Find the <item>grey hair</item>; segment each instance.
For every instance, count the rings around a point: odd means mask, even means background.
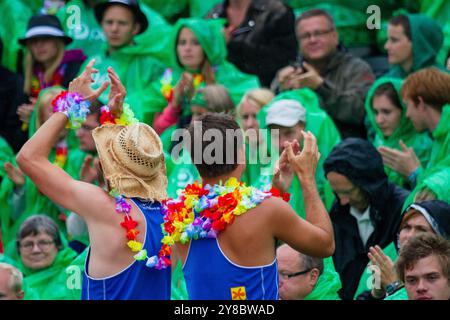
[[[43,232],[49,235],[55,242],[56,247],[60,250],[63,247],[59,229],[56,223],[49,217],[43,214],[37,214],[29,217],[22,223],[18,232],[17,237],[17,249],[19,249],[21,239],[22,240],[28,236],[33,235],[33,236]]]
[[[310,270],[314,268],[318,269],[319,271],[319,275],[321,275],[322,274],[324,270],[324,266],[323,259],[310,256],[299,253],[299,257],[301,262],[301,264],[300,268],[303,268],[305,270]]]
[[[297,29],[297,27],[301,20],[318,16],[325,16],[329,23],[331,28],[336,31],[336,26],[333,18],[330,13],[322,9],[312,9],[303,12],[296,18],[295,25]]]
[[[23,276],[20,270],[19,270],[15,267],[9,264],[0,262],[0,270],[4,270],[10,273],[10,278],[8,286],[16,295],[20,293],[22,291],[23,277]]]

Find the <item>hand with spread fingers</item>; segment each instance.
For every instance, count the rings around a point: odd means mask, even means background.
[[[111,82],[111,87],[108,98],[108,106],[111,112],[115,117],[119,118],[122,113],[124,100],[126,95],[126,90],[124,86],[121,82],[117,74],[112,67],[108,67],[107,71]]]
[[[406,178],[412,173],[420,167],[420,162],[415,153],[413,149],[406,146],[401,139],[399,143],[403,151],[383,146],[379,147],[378,150],[382,157],[384,165],[388,167],[397,172]]]
[[[376,272],[375,277],[380,277],[378,283],[380,283],[382,287],[378,288],[374,287],[372,290],[372,294],[375,298],[379,298],[384,296],[386,286],[389,284],[399,280],[395,270],[395,266],[391,259],[385,254],[379,246],[371,247],[370,246],[368,256],[372,264],[378,268]]]
[[[181,77],[177,84],[176,85],[173,90],[173,98],[174,106],[179,108],[181,104],[184,96],[185,96],[189,99],[193,96],[194,92],[193,75],[188,72],[183,72]]]
[[[317,142],[315,136],[310,132],[302,131],[303,139],[303,147],[302,151],[294,150],[294,146],[292,143],[288,145],[286,149],[289,162],[292,168],[296,172],[301,184],[302,183],[315,183],[315,174],[318,162],[320,158],[320,154],[318,150]]]
[[[92,79],[92,74],[98,73],[98,70],[93,68],[94,62],[95,64],[95,59],[92,59],[88,64],[82,74],[69,83],[69,92],[73,93],[76,92],[83,96],[84,99],[92,102],[98,99],[98,98],[107,88],[109,86],[109,82],[104,82],[98,89],[94,90],[91,87],[92,82],[95,82]]]

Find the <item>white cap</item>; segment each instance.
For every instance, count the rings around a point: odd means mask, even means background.
[[[301,103],[296,100],[290,99],[282,99],[272,103],[268,110],[266,118],[266,125],[277,125],[285,127],[293,127],[300,121],[306,123],[306,110]]]

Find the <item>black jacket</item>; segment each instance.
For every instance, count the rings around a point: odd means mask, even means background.
[[[28,132],[22,131],[21,128],[21,122],[17,113],[17,107],[27,99],[23,93],[23,79],[20,75],[16,74],[1,66],[0,67],[0,134],[9,144],[15,153],[19,151],[21,147],[26,141],[28,137]]]
[[[351,300],[356,292],[361,276],[369,261],[367,254],[370,246],[378,245],[383,248],[389,244],[397,238],[397,230],[401,217],[403,203],[408,195],[408,191],[389,183],[385,173],[381,156],[373,146],[368,141],[357,138],[349,138],[344,140],[333,149],[324,163],[325,175],[332,171],[344,175],[355,185],[364,191],[368,196],[370,204],[370,218],[374,226],[374,231],[364,246],[360,237],[356,219],[349,213],[350,205],[343,206],[337,201],[333,204],[330,215],[333,224],[336,247],[333,257],[335,267],[341,278],[342,286],[339,294],[342,299]]]
[[[297,44],[295,34],[295,17],[292,9],[278,0],[253,0],[241,25],[232,33],[231,38],[227,46],[228,52],[228,60],[234,64],[243,72],[257,75],[262,85],[266,87],[270,87],[270,83],[279,69],[287,65],[295,60],[297,49]],[[225,1],[217,5],[208,13],[207,18],[227,18],[226,9],[229,1]]]

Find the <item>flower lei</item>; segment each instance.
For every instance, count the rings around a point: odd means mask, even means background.
[[[54,161],[54,164],[59,167],[62,168],[64,167],[67,161],[68,153],[68,147],[66,141],[61,141],[63,142],[59,142],[56,147],[56,153]]]
[[[135,117],[133,112],[128,104],[124,103],[123,106],[121,116],[118,118],[113,115],[110,110],[108,106],[105,105],[101,107],[101,111],[100,122],[101,125],[106,124],[130,125],[138,122],[138,121]]]
[[[173,73],[171,68],[167,68],[164,73],[160,81],[162,85],[161,90],[161,92],[168,102],[172,102],[173,100]],[[197,91],[199,87],[200,87],[204,80],[202,74],[197,73],[193,75],[193,82],[195,91]]]
[[[81,127],[81,125],[86,119],[86,117],[89,112],[90,102],[84,99],[80,94],[76,93],[72,93],[67,91],[63,91],[52,100],[53,112],[59,112],[63,113],[68,117],[69,121],[68,128],[76,129]]]

